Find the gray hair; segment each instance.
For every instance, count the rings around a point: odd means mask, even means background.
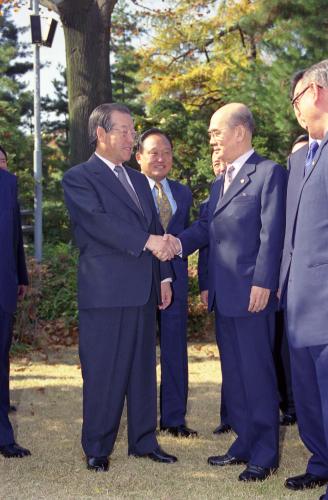
[[[304,83],[308,83],[313,80],[316,84],[325,88],[328,88],[328,59],[325,60],[313,65],[304,72],[302,79]]]
[[[88,132],[90,144],[96,146],[97,142],[97,127],[102,127],[108,133],[112,127],[111,116],[114,111],[127,114],[131,116],[130,110],[124,105],[116,103],[104,103],[95,108],[92,112],[89,118],[88,127]]]
[[[248,106],[241,106],[239,109],[232,114],[229,120],[229,125],[232,129],[233,128],[239,125],[243,125],[246,129],[248,129],[251,134],[253,134],[255,130],[255,123],[252,112],[246,107]]]

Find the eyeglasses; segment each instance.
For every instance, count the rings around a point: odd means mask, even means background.
[[[310,87],[312,85],[310,84],[293,98],[291,99],[291,103],[294,108],[295,104],[298,104],[300,99]]]
[[[311,84],[310,84],[306,87],[298,94],[293,98],[291,99],[291,103],[293,107],[299,104],[300,99],[311,86],[312,85],[312,81]],[[320,85],[316,84],[317,87],[321,89],[324,88]]]
[[[220,138],[222,134],[222,130],[209,130],[208,133],[209,139],[215,138],[213,139],[218,139]]]
[[[113,132],[119,135],[123,138],[127,138],[130,133],[130,137],[135,141],[137,138],[137,133],[134,129],[130,129],[126,127],[120,127],[122,128],[116,127],[111,127],[108,132]]]

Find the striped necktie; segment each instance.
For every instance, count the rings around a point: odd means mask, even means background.
[[[156,182],[155,185],[155,189],[157,205],[158,207],[160,220],[163,227],[166,232],[169,223],[172,216],[172,209],[168,198],[165,192],[161,183]]]
[[[141,211],[142,213],[142,209],[138,198],[136,193],[132,187],[129,183],[121,165],[115,165],[114,170],[117,175],[118,179],[134,202]]]
[[[317,141],[313,141],[310,145],[307,154],[305,164],[305,168],[304,175],[308,175],[306,174],[312,169],[313,165],[313,160],[316,153],[319,147],[319,145]]]

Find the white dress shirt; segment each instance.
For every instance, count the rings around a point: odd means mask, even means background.
[[[224,193],[225,193],[242,167],[254,152],[253,148],[248,151],[239,157],[230,164],[227,164],[226,169],[226,173],[229,168],[232,164],[234,167],[234,169],[232,173],[232,181],[229,183],[228,177],[225,173],[224,186]]]

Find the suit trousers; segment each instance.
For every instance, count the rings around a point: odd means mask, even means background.
[[[225,392],[222,368],[221,369],[221,379],[222,377],[221,390],[220,411],[220,424],[224,424],[231,425],[228,418],[228,414],[226,405],[225,400]],[[220,336],[219,335],[218,315],[216,313],[215,315],[215,328],[217,345],[219,352],[220,360],[221,358],[221,353],[219,343]]]
[[[278,466],[279,428],[279,399],[273,355],[274,321],[274,313],[266,315],[258,315],[243,317],[224,317],[216,310],[222,369],[225,391],[224,396],[230,424],[238,436],[228,451],[230,455],[245,460],[251,464],[266,467],[273,468]]]
[[[165,310],[159,313],[160,338],[161,358],[161,376],[160,397],[161,427],[171,427],[185,424],[185,419],[187,407],[188,387],[188,366],[187,343],[187,316],[188,312],[186,299],[180,299],[175,296],[170,306]]]
[[[288,341],[284,318],[284,312],[281,310],[276,313],[276,323],[274,349],[274,356],[276,368],[280,398],[280,407],[281,411],[291,414],[295,414],[295,406],[293,396],[291,376],[290,358]]]
[[[290,345],[290,352],[293,390],[294,396],[300,436],[303,442],[312,454],[307,467],[307,472],[311,473],[315,475],[328,478],[328,345],[298,348],[295,348]]]
[[[156,368],[156,296],[154,288],[146,305],[135,307],[116,307],[100,309],[84,309],[79,311],[80,333],[79,349],[83,379],[83,410],[82,445],[86,456],[108,456],[112,451],[119,427],[124,404],[126,397],[127,405],[128,435],[128,453],[142,455],[151,452],[157,447],[156,430],[157,421]]]
[[[0,446],[7,445],[14,442],[14,438],[13,429],[8,417],[9,405],[9,353],[12,340],[12,314],[7,313],[0,307]]]

